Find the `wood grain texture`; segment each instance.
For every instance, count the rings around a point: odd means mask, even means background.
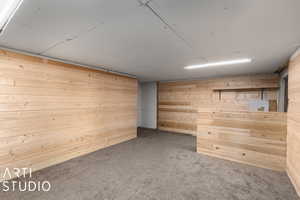
[[[0,144],[0,168],[31,168],[35,171],[99,149],[131,139],[136,137],[137,103],[137,80],[119,75],[87,69],[76,66],[5,51],[0,51]]]
[[[286,127],[286,113],[272,112],[211,112],[207,121],[199,120],[198,124],[197,147],[197,152],[220,158],[226,159],[252,165],[265,168],[283,171],[286,165],[286,136],[287,132]]]
[[[261,89],[264,89],[263,99],[272,103],[270,107],[273,111],[277,111],[277,96],[279,84],[279,78],[277,75],[269,74],[262,74],[264,75],[242,76],[221,78],[215,79],[191,81],[169,82],[165,82],[159,83],[159,91],[158,128],[162,130],[172,131],[196,135],[197,120],[199,119],[199,113],[217,111],[249,111],[249,101],[262,99],[261,93]]]
[[[299,196],[300,196],[300,55],[295,57],[290,61],[289,70],[289,89],[288,94],[289,94],[288,117],[288,128],[287,151],[287,171],[294,185]]]

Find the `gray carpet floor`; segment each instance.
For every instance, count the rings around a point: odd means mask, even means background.
[[[262,169],[206,156],[196,153],[196,138],[188,135],[141,130],[137,139],[126,142],[56,165],[37,172],[33,174],[33,180],[40,181],[47,180],[51,182],[52,187],[50,192],[0,192],[0,200],[97,200],[218,200],[299,200],[292,185],[286,174],[270,170]]]

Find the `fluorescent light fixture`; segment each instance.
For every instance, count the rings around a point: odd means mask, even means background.
[[[209,67],[216,66],[232,65],[237,64],[248,63],[252,62],[252,60],[248,58],[243,58],[245,59],[240,59],[225,61],[210,63],[195,65],[187,66],[183,68],[186,69],[193,69]]]
[[[2,33],[20,6],[22,4],[23,0],[0,0],[1,1],[0,12],[0,34]]]

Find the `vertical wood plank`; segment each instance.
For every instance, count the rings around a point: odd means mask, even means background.
[[[288,147],[287,150],[287,170],[288,174],[291,179],[292,183],[293,183],[298,194],[300,197],[300,55],[295,57],[290,61],[289,70],[288,68],[289,81],[288,85],[289,89],[288,94],[289,94],[288,117],[288,136],[287,143]]]

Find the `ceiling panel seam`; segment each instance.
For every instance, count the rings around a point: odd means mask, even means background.
[[[159,12],[154,9],[150,4],[152,0],[149,0],[145,2],[145,3],[140,0],[136,0],[140,3],[140,5],[144,6],[150,10],[166,27],[168,27],[171,32],[177,36],[175,37],[177,37],[181,40],[189,47],[193,49],[193,46],[180,34],[178,32],[175,28],[168,23],[166,19],[159,14]]]
[[[87,29],[87,30],[72,37],[67,37],[66,39],[59,41],[52,45],[47,48],[39,53],[37,54],[42,55],[43,55],[50,50],[62,44],[72,41],[81,37],[81,36],[94,30],[98,27],[97,26],[93,26]]]
[[[38,53],[40,55],[41,55],[47,52],[47,51],[52,49],[60,45],[61,44],[65,43],[65,40],[63,40],[58,42],[57,42],[52,45],[48,47],[44,50]]]

